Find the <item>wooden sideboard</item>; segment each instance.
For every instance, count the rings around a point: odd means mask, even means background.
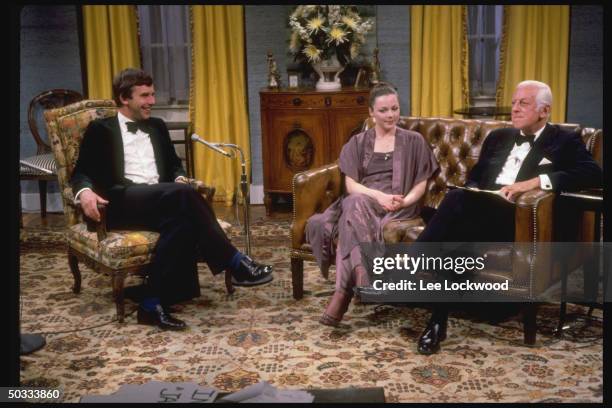
[[[311,89],[286,89],[272,90],[265,88],[260,91],[262,139],[265,205],[268,215],[279,195],[292,194],[292,179],[294,174],[308,169],[317,167],[337,160],[342,147],[352,135],[359,132],[364,121],[368,116],[368,103],[369,89],[345,88],[339,91],[321,92]]]

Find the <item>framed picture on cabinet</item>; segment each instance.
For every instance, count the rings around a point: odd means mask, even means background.
[[[288,70],[288,87],[294,89],[299,87],[299,73],[298,71]]]

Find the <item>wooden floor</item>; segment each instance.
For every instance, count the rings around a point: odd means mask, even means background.
[[[23,213],[22,218],[23,228],[57,228],[65,226],[65,222],[63,213],[47,213],[46,217],[42,218],[39,212],[34,213]],[[251,221],[263,218],[277,220],[291,220],[292,209],[289,204],[277,204],[273,212],[267,217],[264,205],[251,205],[250,210],[250,217]],[[233,224],[237,223],[236,217],[238,216],[241,223],[243,216],[243,209],[241,205],[237,210],[235,206],[228,207],[221,203],[215,203],[213,207],[218,217]]]

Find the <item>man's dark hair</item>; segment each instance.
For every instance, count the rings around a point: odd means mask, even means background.
[[[131,98],[132,94],[132,87],[142,85],[151,86],[153,83],[153,78],[143,70],[134,68],[127,68],[118,73],[113,80],[113,98],[119,108],[122,106],[120,96],[126,99]]]
[[[373,109],[376,98],[387,95],[392,94],[396,95],[400,99],[398,93],[396,89],[392,84],[385,82],[380,82],[371,88],[369,96],[369,107]]]

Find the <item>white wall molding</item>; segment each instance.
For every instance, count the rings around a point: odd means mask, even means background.
[[[22,212],[40,212],[40,202],[39,193],[38,192],[34,193],[21,193],[21,204]],[[57,193],[47,193],[47,201],[46,205],[47,209],[47,212],[56,212],[63,213],[63,206],[60,193]]]
[[[264,194],[263,185],[257,184],[259,185],[252,184],[250,187],[250,203],[253,204],[263,204],[264,202]]]

